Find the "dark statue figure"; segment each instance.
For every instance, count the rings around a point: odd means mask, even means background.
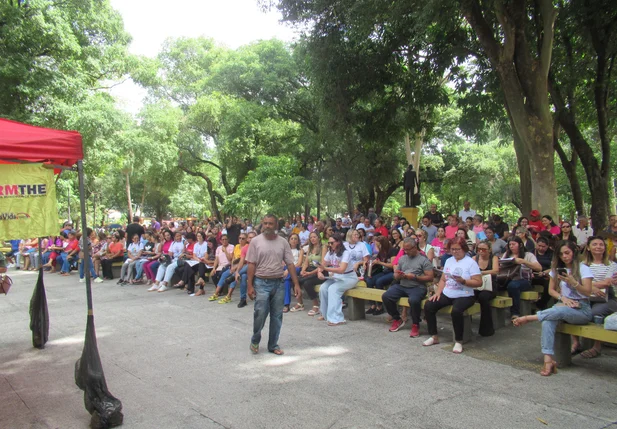
[[[404,174],[404,185],[406,200],[406,207],[417,207],[420,203],[420,184],[417,177],[417,173],[413,170],[413,165],[409,164],[407,169]]]

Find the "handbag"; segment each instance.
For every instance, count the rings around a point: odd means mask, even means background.
[[[604,319],[604,329],[608,330],[617,331],[617,313],[615,313],[608,316]]]
[[[12,279],[6,274],[0,274],[0,293],[4,293],[6,295],[11,287],[13,283]]]
[[[521,276],[520,272],[522,266],[510,261],[500,261],[500,265],[499,272],[497,275],[497,283],[501,286],[506,286],[510,281],[519,279]]]
[[[493,291],[492,278],[493,277],[489,274],[486,274],[482,275],[482,286],[478,288],[476,288],[476,290],[481,291],[485,290],[488,291]]]

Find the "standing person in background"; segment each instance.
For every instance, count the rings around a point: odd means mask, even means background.
[[[470,202],[465,200],[464,205],[464,209],[459,211],[458,217],[463,221],[464,221],[469,217],[473,218],[476,214],[476,210],[470,209]]]
[[[277,345],[282,325],[284,300],[285,293],[283,279],[284,267],[282,261],[286,266],[293,282],[296,299],[301,293],[290,245],[285,239],[277,235],[275,230],[276,222],[276,217],[268,213],[262,220],[262,234],[254,238],[250,243],[246,257],[248,263],[247,284],[249,297],[256,300],[254,308],[253,334],[250,345],[250,351],[256,355],[259,351],[259,344],[261,340],[261,332],[269,315],[270,319],[268,351],[277,355],[284,355],[283,350]]]
[[[444,219],[441,213],[437,211],[437,207],[436,204],[431,204],[430,209],[430,211],[425,214],[424,217],[429,217],[433,226],[438,227],[443,225],[444,223]]]
[[[371,223],[369,224],[374,226],[374,223],[378,216],[377,215],[374,208],[369,208],[367,217]]]
[[[527,228],[531,232],[533,240],[537,238],[537,234],[544,229],[543,224],[541,220],[541,213],[535,209],[530,212],[529,220],[528,218],[528,224]]]
[[[155,231],[157,232],[160,231],[161,227],[161,225],[156,218],[157,217],[152,217],[151,224],[151,228]]]
[[[448,223],[448,224],[445,228],[445,235],[446,239],[453,239],[456,235],[457,232],[459,228],[458,223],[456,216],[452,215],[448,215],[447,219]]]
[[[589,225],[587,217],[582,215],[578,217],[578,225],[574,227],[572,231],[577,240],[577,245],[583,250],[587,244],[589,238],[594,235],[594,229]]]
[[[344,215],[341,220],[342,220],[342,227],[344,231],[345,235],[346,235],[348,230],[351,229],[352,225],[352,221],[349,215],[349,212],[344,212]]]
[[[389,236],[389,232],[388,229],[384,226],[384,222],[383,218],[379,217],[375,220],[375,226],[374,224],[375,229],[374,233],[378,233],[382,236],[387,237]]]
[[[228,218],[226,224],[227,236],[229,240],[229,244],[236,246],[235,245],[239,244],[239,238],[241,231],[242,227],[238,220],[237,216],[233,216]]]
[[[141,240],[141,235],[143,235],[145,231],[142,225],[139,223],[140,219],[138,216],[133,216],[133,223],[129,224],[126,229],[126,237],[125,237],[127,245],[133,242],[133,236],[137,234]]]

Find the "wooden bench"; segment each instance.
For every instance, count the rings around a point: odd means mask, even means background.
[[[346,291],[344,295],[350,298],[348,301],[348,316],[349,320],[360,320],[365,319],[365,311],[366,301],[373,301],[382,302],[382,296],[385,291],[377,289],[371,289],[366,287],[366,283],[361,281],[353,288]],[[508,297],[497,297],[491,302],[493,322],[496,329],[505,326],[506,322],[505,310],[512,306],[512,299]],[[464,335],[463,342],[468,342],[472,338],[471,324],[472,316],[480,313],[480,304],[476,303],[465,311]],[[398,303],[399,306],[410,307],[408,298],[401,298]],[[452,306],[448,306],[441,309],[438,313],[447,314],[451,314]],[[426,299],[421,302],[422,309],[427,301]],[[319,286],[316,286],[316,290],[319,291]]]
[[[540,297],[540,293],[534,290],[521,292],[520,311],[520,316],[531,315],[536,308],[536,303]],[[502,291],[497,291],[498,297],[508,297],[508,292],[504,290]]]
[[[590,323],[586,325],[573,325],[562,322],[558,325],[556,334],[554,347],[555,353],[555,359],[560,366],[567,366],[571,364],[572,355],[571,354],[571,335],[579,336],[593,340],[601,341],[606,343],[617,344],[617,331],[612,331],[604,329],[603,325]]]

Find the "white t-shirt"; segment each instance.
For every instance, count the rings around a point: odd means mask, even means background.
[[[473,218],[476,214],[476,211],[472,209],[468,210],[463,210],[460,210],[458,215],[460,219],[464,222],[469,217]]]
[[[128,256],[131,257],[136,257],[140,250],[141,251],[144,247],[145,246],[141,243],[131,243],[128,247]]]
[[[565,297],[574,300],[588,300],[588,297],[584,296],[574,289],[570,288],[567,282],[563,281],[560,281],[561,294]],[[579,266],[580,270],[581,279],[590,278],[594,278],[592,270],[586,265],[581,263]],[[549,273],[550,277],[555,277],[556,273],[555,274],[552,269]],[[568,273],[572,273],[570,269],[567,269]]]
[[[172,253],[174,259],[179,257],[181,253],[183,253],[185,247],[183,242],[174,241],[170,246],[169,248],[169,252],[167,253]]]
[[[300,244],[303,246],[307,243],[310,235],[310,233],[308,230],[304,230],[298,234],[300,240]]]
[[[446,282],[443,292],[447,297],[452,298],[467,297],[474,296],[474,289],[457,282],[452,276],[459,276],[468,281],[474,275],[482,275],[479,267],[475,260],[467,255],[461,259],[457,261],[455,257],[448,258],[445,264],[443,271],[446,276]]]
[[[208,248],[208,244],[205,240],[201,245],[199,242],[196,242],[194,246],[193,251],[194,256],[198,257],[199,258],[203,258],[207,253]]]
[[[370,256],[367,246],[363,242],[359,242],[353,245],[347,242],[343,242],[346,249],[350,254],[348,270],[353,269],[356,263],[360,262],[366,257]]]
[[[353,271],[353,267],[351,267],[349,263],[350,259],[350,255],[349,251],[345,250],[341,256],[337,256],[335,252],[327,252],[324,258],[324,261],[334,268],[338,268],[343,263],[348,263],[345,274],[332,274],[331,276],[334,278],[350,276],[355,276],[355,273]]]
[[[586,245],[589,237],[593,236],[594,234],[593,228],[589,226],[588,226],[581,230],[578,226],[574,226],[576,227],[573,227],[572,231],[574,235],[577,239],[577,244],[580,246]]]
[[[372,231],[374,231],[374,227],[371,225],[368,227],[366,227],[363,223],[361,224],[357,224],[359,225],[355,228],[358,229],[363,229],[367,232]]]
[[[294,264],[295,265],[297,265],[299,258],[299,257],[301,250],[300,250],[293,248],[291,250],[293,258]]]

